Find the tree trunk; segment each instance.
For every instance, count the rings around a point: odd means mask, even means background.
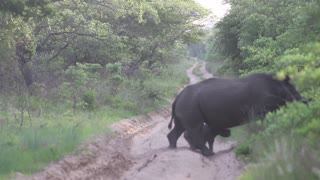
[[[19,68],[24,79],[26,86],[28,87],[33,83],[32,74],[31,70],[28,64],[31,60],[31,55],[32,55],[31,51],[26,49],[25,44],[25,42],[21,41],[20,41],[16,43],[16,58],[18,62],[19,66]]]
[[[75,114],[76,108],[76,96],[73,96],[73,114]]]

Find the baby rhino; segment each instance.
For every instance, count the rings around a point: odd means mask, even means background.
[[[202,131],[205,142],[206,143],[208,143],[209,149],[212,153],[213,151],[213,146],[214,140],[217,135],[219,135],[223,137],[228,137],[232,134],[231,133],[229,129],[224,129],[216,131],[213,130],[205,124],[203,124],[203,128]],[[190,133],[187,131],[184,132],[184,137],[189,144],[191,149],[196,149],[199,147],[196,147],[192,146],[190,138]]]

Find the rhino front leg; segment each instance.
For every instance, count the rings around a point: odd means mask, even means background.
[[[212,156],[214,153],[208,149],[208,147],[206,145],[206,140],[204,135],[205,135],[202,130],[202,127],[197,128],[193,129],[188,132],[189,133],[188,138],[190,140],[187,140],[189,143],[191,147],[196,147],[194,148],[199,149],[204,156]]]
[[[204,143],[203,146],[202,144],[200,150],[203,155],[206,156],[210,156],[214,155],[213,151],[208,149],[207,146],[206,147]]]
[[[209,149],[213,154],[213,150],[214,138],[216,137],[210,137],[208,140]]]

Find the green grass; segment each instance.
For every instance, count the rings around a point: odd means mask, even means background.
[[[64,155],[64,154],[72,152],[75,146],[79,143],[81,138],[80,129],[72,128],[69,127],[65,128],[33,128],[23,129],[19,131],[10,133],[10,137],[5,138],[1,140],[0,167],[0,174],[4,174],[8,172],[17,172],[30,173],[34,171],[38,170],[42,167],[47,163],[53,160],[56,160]]]
[[[249,165],[247,169],[241,178],[241,180],[261,179],[262,180],[273,179],[282,179],[286,180],[297,179],[308,179],[313,180],[320,179],[320,163],[319,140],[318,142],[319,132],[318,123],[312,123],[315,122],[319,122],[318,119],[312,119],[312,117],[318,117],[319,109],[318,101],[313,101],[307,106],[303,104],[295,103],[289,104],[276,112],[268,114],[264,120],[238,127],[232,129],[232,138],[239,142],[236,151],[237,156],[246,161]],[[263,126],[264,130],[261,129]]]
[[[107,126],[116,121],[152,111],[159,107],[168,105],[167,99],[173,98],[176,94],[176,90],[184,84],[188,82],[185,72],[186,68],[190,66],[191,61],[187,61],[178,65],[173,65],[159,76],[150,76],[143,81],[143,88],[139,91],[132,91],[129,86],[124,86],[117,96],[111,98],[104,104],[100,104],[98,108],[94,111],[82,111],[78,108],[75,114],[73,113],[71,104],[67,100],[58,104],[43,100],[40,105],[35,104],[30,112],[30,117],[25,110],[24,117],[24,123],[21,128],[18,122],[21,117],[19,109],[14,107],[14,97],[0,97],[1,100],[7,99],[0,102],[0,179],[10,179],[17,172],[29,174],[42,170],[48,163],[60,159],[67,154],[77,153],[79,145],[94,136],[102,132],[110,132]],[[161,100],[151,100],[146,97],[151,92],[159,93]],[[131,84],[139,85],[137,81]]]
[[[319,161],[318,157],[314,156],[316,152],[310,152],[312,151],[309,147],[305,146],[301,146],[302,142],[293,137],[283,135],[282,137],[276,138],[271,138],[265,139],[266,141],[260,143],[260,145],[253,150],[261,152],[256,152],[256,159],[249,164],[249,169],[242,175],[241,180],[250,180],[254,179],[265,180],[273,179],[294,180],[306,179],[311,180],[316,180],[320,178],[320,174]]]
[[[0,132],[0,144],[1,148],[0,153],[0,177],[16,172],[20,172],[28,174],[42,169],[49,162],[60,159],[66,154],[75,153],[80,143],[95,135],[104,131],[108,131],[107,126],[116,121],[125,118],[131,117],[135,115],[135,113],[121,109],[104,108],[94,112],[80,112],[74,115],[68,111],[64,113],[49,114],[41,118],[33,119],[33,127],[21,127],[23,128],[11,127],[3,128]],[[42,122],[46,122],[45,126]]]
[[[283,128],[281,133],[276,133],[269,136],[264,136],[259,133],[255,132],[256,131],[254,123],[232,128],[231,138],[239,143],[236,148],[236,155],[247,163],[247,169],[240,177],[241,180],[257,180],[255,179],[264,180],[274,179],[295,180],[306,179],[315,180],[320,178],[319,150],[312,148],[304,138],[298,137],[287,132]]]

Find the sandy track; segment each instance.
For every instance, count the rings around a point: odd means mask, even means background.
[[[16,179],[111,179],[134,180],[182,180],[186,179],[209,180],[234,180],[240,175],[243,168],[243,163],[237,160],[233,151],[235,143],[217,138],[214,144],[214,149],[215,155],[208,158],[203,156],[198,152],[191,151],[188,145],[182,136],[178,141],[178,149],[169,149],[166,136],[169,131],[167,126],[171,117],[171,108],[163,109],[145,116],[122,120],[110,126],[115,135],[110,138],[110,135],[103,134],[93,140],[89,143],[84,144],[81,151],[78,155],[73,155],[67,156],[60,161],[49,164],[43,172],[36,173],[32,176],[27,176],[20,174],[16,174]],[[191,83],[198,82],[200,78],[193,75],[191,70],[200,64],[203,77],[209,78],[211,75],[205,71],[204,63],[195,63],[187,72]]]

